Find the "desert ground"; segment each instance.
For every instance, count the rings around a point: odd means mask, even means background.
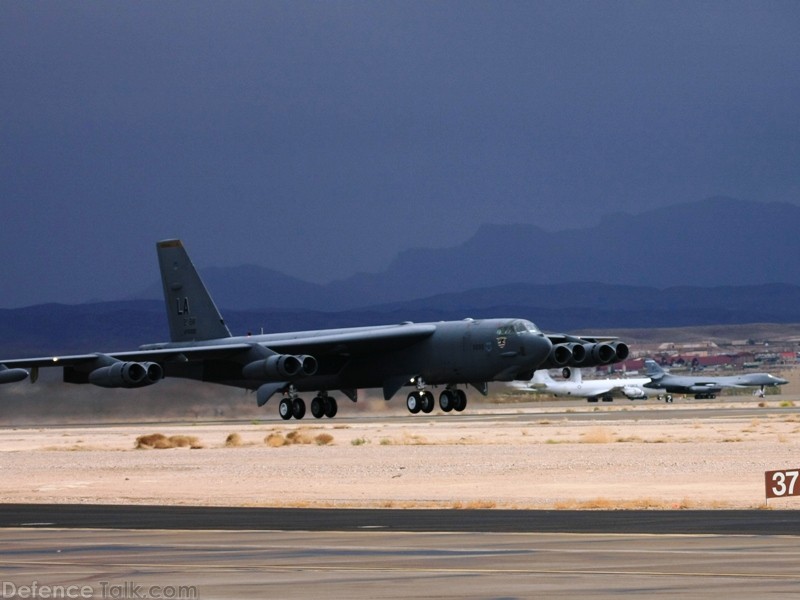
[[[333,420],[280,421],[273,408],[262,419],[46,426],[12,425],[0,428],[0,503],[118,503],[238,506],[500,508],[794,508],[800,506],[800,498],[764,501],[764,471],[800,466],[800,394],[794,381],[777,395],[725,397],[711,402],[680,398],[670,405],[655,400],[594,405],[581,401],[473,401],[463,414],[408,415],[401,400],[388,408],[355,411],[348,401]]]

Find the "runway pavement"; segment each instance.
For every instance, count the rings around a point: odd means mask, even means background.
[[[787,535],[800,535],[800,510],[699,510],[667,511],[652,510],[606,511],[552,510],[465,510],[317,509],[118,505],[0,504],[0,527],[27,527],[115,529],[215,530],[352,531],[371,529],[400,532],[481,533],[554,533],[649,534]]]
[[[735,600],[773,595],[792,596],[800,592],[800,549],[797,518],[793,511],[609,511],[591,512],[289,510],[71,506],[59,507],[2,506],[0,537],[0,575],[3,597],[45,597],[60,589],[90,598],[404,598],[636,598],[706,598],[720,596]],[[34,585],[41,595],[30,595]]]

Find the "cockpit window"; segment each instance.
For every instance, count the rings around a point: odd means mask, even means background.
[[[525,320],[519,320],[514,324],[518,332],[524,332],[537,333],[535,334],[541,333],[537,326],[533,323],[529,321]]]
[[[516,320],[516,321],[498,328],[497,333],[498,336],[505,336],[517,333],[524,333],[528,332],[532,333],[539,334],[540,330],[531,322],[526,320]]]

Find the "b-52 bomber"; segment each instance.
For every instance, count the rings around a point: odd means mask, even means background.
[[[156,243],[168,318],[171,341],[140,346],[139,350],[0,360],[0,384],[30,379],[35,382],[40,368],[62,367],[64,382],[114,388],[138,388],[154,384],[166,377],[184,378],[255,390],[257,403],[261,407],[275,394],[280,394],[279,413],[283,419],[302,419],[307,411],[301,392],[316,392],[309,409],[315,418],[336,416],[337,400],[329,393],[337,390],[355,403],[358,389],[382,388],[385,400],[391,399],[401,388],[411,387],[405,402],[410,413],[431,413],[435,403],[430,387],[442,386],[438,402],[442,412],[463,411],[468,403],[463,387],[472,386],[486,396],[489,381],[529,380],[537,369],[571,366],[593,366],[625,360],[629,353],[627,345],[612,338],[590,338],[559,334],[543,334],[530,320],[498,318],[414,324],[409,322],[393,325],[240,336],[231,334],[180,240],[167,240]]]

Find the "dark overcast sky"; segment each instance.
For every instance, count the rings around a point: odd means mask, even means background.
[[[555,229],[596,222],[601,215],[725,195],[751,200],[800,203],[800,2],[744,2],[446,2],[35,2],[8,0],[0,3],[0,196],[2,203],[0,307],[117,296],[144,288],[157,277],[154,243],[160,238],[183,237],[199,266],[257,263],[316,282],[382,268],[398,251],[408,247],[455,245],[472,235],[481,223],[527,222]]]

